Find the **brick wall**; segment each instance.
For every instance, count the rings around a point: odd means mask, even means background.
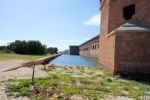
[[[99,35],[87,41],[79,46],[79,55],[84,56],[85,56],[98,59],[99,45]]]
[[[105,3],[105,7],[104,5],[102,9],[101,7],[101,26],[100,33],[99,48],[99,59],[98,57],[99,66],[103,67],[111,71],[112,72],[114,72],[114,58],[115,42],[115,36],[113,36],[109,38],[107,37],[108,31],[108,23],[109,15],[108,17],[109,13],[109,0],[107,0]]]
[[[99,57],[98,61],[100,66],[105,68],[109,70],[114,73],[118,72],[125,73],[142,73],[149,74],[150,72],[149,68],[150,64],[148,61],[150,61],[150,43],[147,42],[150,41],[150,37],[149,35],[150,33],[140,33],[136,32],[130,33],[119,33],[108,36],[113,31],[124,24],[128,22],[131,22],[146,27],[150,27],[150,0],[104,0],[106,1],[102,0],[101,5],[102,5],[100,9],[101,11],[101,21],[100,32],[99,51]],[[130,20],[126,20],[123,16],[123,8],[133,4],[135,4],[135,13]]]
[[[149,33],[147,32],[144,33],[140,32],[134,32],[136,33],[130,32],[126,32],[122,33],[116,33],[116,46],[115,57],[115,72],[118,72],[125,75],[133,74],[140,75],[150,75],[150,31]]]
[[[115,29],[119,27],[125,23],[129,21],[133,23],[139,24],[146,27],[150,26],[150,17],[147,16],[150,16],[150,0],[106,0],[109,1],[109,14],[105,16],[109,16],[108,29],[108,33],[109,33]],[[123,8],[127,6],[131,5],[134,4],[135,4],[135,13],[132,17],[132,19],[128,20],[124,19],[123,14]],[[106,4],[105,6],[107,6]]]
[[[100,41],[99,57],[98,62],[99,60],[99,66],[102,67],[103,67],[108,70],[112,72],[114,72],[114,59],[115,45],[115,35],[112,36],[108,38],[106,36],[106,39],[102,41]]]
[[[134,1],[139,1],[136,6],[136,13],[134,17],[133,15],[133,19],[132,17],[131,22],[133,22],[146,27],[150,27],[150,0],[136,0]]]

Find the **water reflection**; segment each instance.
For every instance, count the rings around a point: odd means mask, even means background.
[[[93,67],[98,65],[98,63],[97,59],[95,59],[87,57],[76,55],[70,55],[64,54],[60,56],[49,62],[51,64],[59,65],[63,65],[64,67],[64,65],[73,66],[82,66],[89,67]]]

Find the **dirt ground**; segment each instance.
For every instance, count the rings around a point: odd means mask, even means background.
[[[8,85],[4,82],[4,84],[2,81],[7,81],[9,79],[21,79],[30,78],[32,77],[32,73],[33,69],[28,67],[23,67],[19,68],[16,70],[15,70],[4,72],[3,71],[16,67],[21,66],[21,64],[27,62],[26,60],[8,60],[6,61],[0,61],[0,100],[28,100],[30,99],[26,97],[12,98],[7,97],[7,93],[6,95],[5,90],[7,86]],[[46,76],[47,74],[46,72],[41,70],[44,66],[42,65],[36,65],[35,68],[35,77],[39,77]],[[111,97],[109,97],[103,100],[133,100],[135,99],[124,97],[119,97],[119,96],[115,98]],[[78,99],[76,100],[80,100],[82,99]],[[75,100],[77,99],[72,99]],[[58,68],[57,70],[59,70]]]
[[[32,70],[33,72],[32,68],[24,67],[18,68],[20,69],[4,72],[2,71],[4,71],[8,69],[9,69],[20,66],[23,63],[28,62],[25,60],[8,60],[6,61],[0,61],[0,100],[28,100],[30,99],[26,97],[12,98],[8,98],[5,92],[4,92],[7,85],[6,84],[6,83],[1,82],[3,81],[7,81],[9,79],[20,79],[31,78],[32,76]],[[39,77],[46,76],[47,74],[47,73],[39,69],[43,68],[43,65],[36,65],[35,68],[35,77]]]

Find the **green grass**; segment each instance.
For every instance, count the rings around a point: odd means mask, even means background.
[[[33,60],[39,59],[45,57],[51,56],[51,54],[43,55],[25,55],[12,53],[0,53],[0,61],[5,60],[19,59]]]
[[[108,96],[115,96],[113,97],[120,96],[124,96],[136,99],[137,100],[139,100],[140,96],[143,96],[144,98],[146,88],[150,88],[150,85],[149,85],[145,83],[121,79],[120,75],[113,76],[108,72],[105,71],[105,72],[101,69],[93,68],[88,69],[92,72],[97,71],[103,72],[104,74],[93,75],[92,77],[87,77],[89,76],[84,77],[83,75],[80,75],[80,77],[73,77],[71,73],[63,74],[60,72],[55,73],[57,74],[50,74],[47,77],[35,78],[36,86],[35,84],[36,91],[34,90],[31,91],[31,87],[33,87],[30,83],[31,79],[13,80],[15,79],[9,80],[10,84],[8,86],[8,94],[10,94],[9,96],[19,97],[20,96],[27,96],[31,98],[31,100],[45,100],[50,99],[65,100],[69,98],[73,95],[77,95],[78,96],[86,99],[91,98],[95,100],[99,100],[100,98],[104,98]],[[84,70],[80,67],[74,68],[76,69],[69,68],[69,71],[77,70],[81,69],[80,73],[85,74],[87,73],[86,70],[82,71]],[[50,68],[56,68],[59,66],[55,67],[54,65],[51,65]],[[64,69],[65,70],[63,66],[62,69]]]

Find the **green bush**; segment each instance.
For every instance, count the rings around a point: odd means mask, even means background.
[[[112,82],[112,79],[111,78],[107,78],[108,83],[109,82]]]

